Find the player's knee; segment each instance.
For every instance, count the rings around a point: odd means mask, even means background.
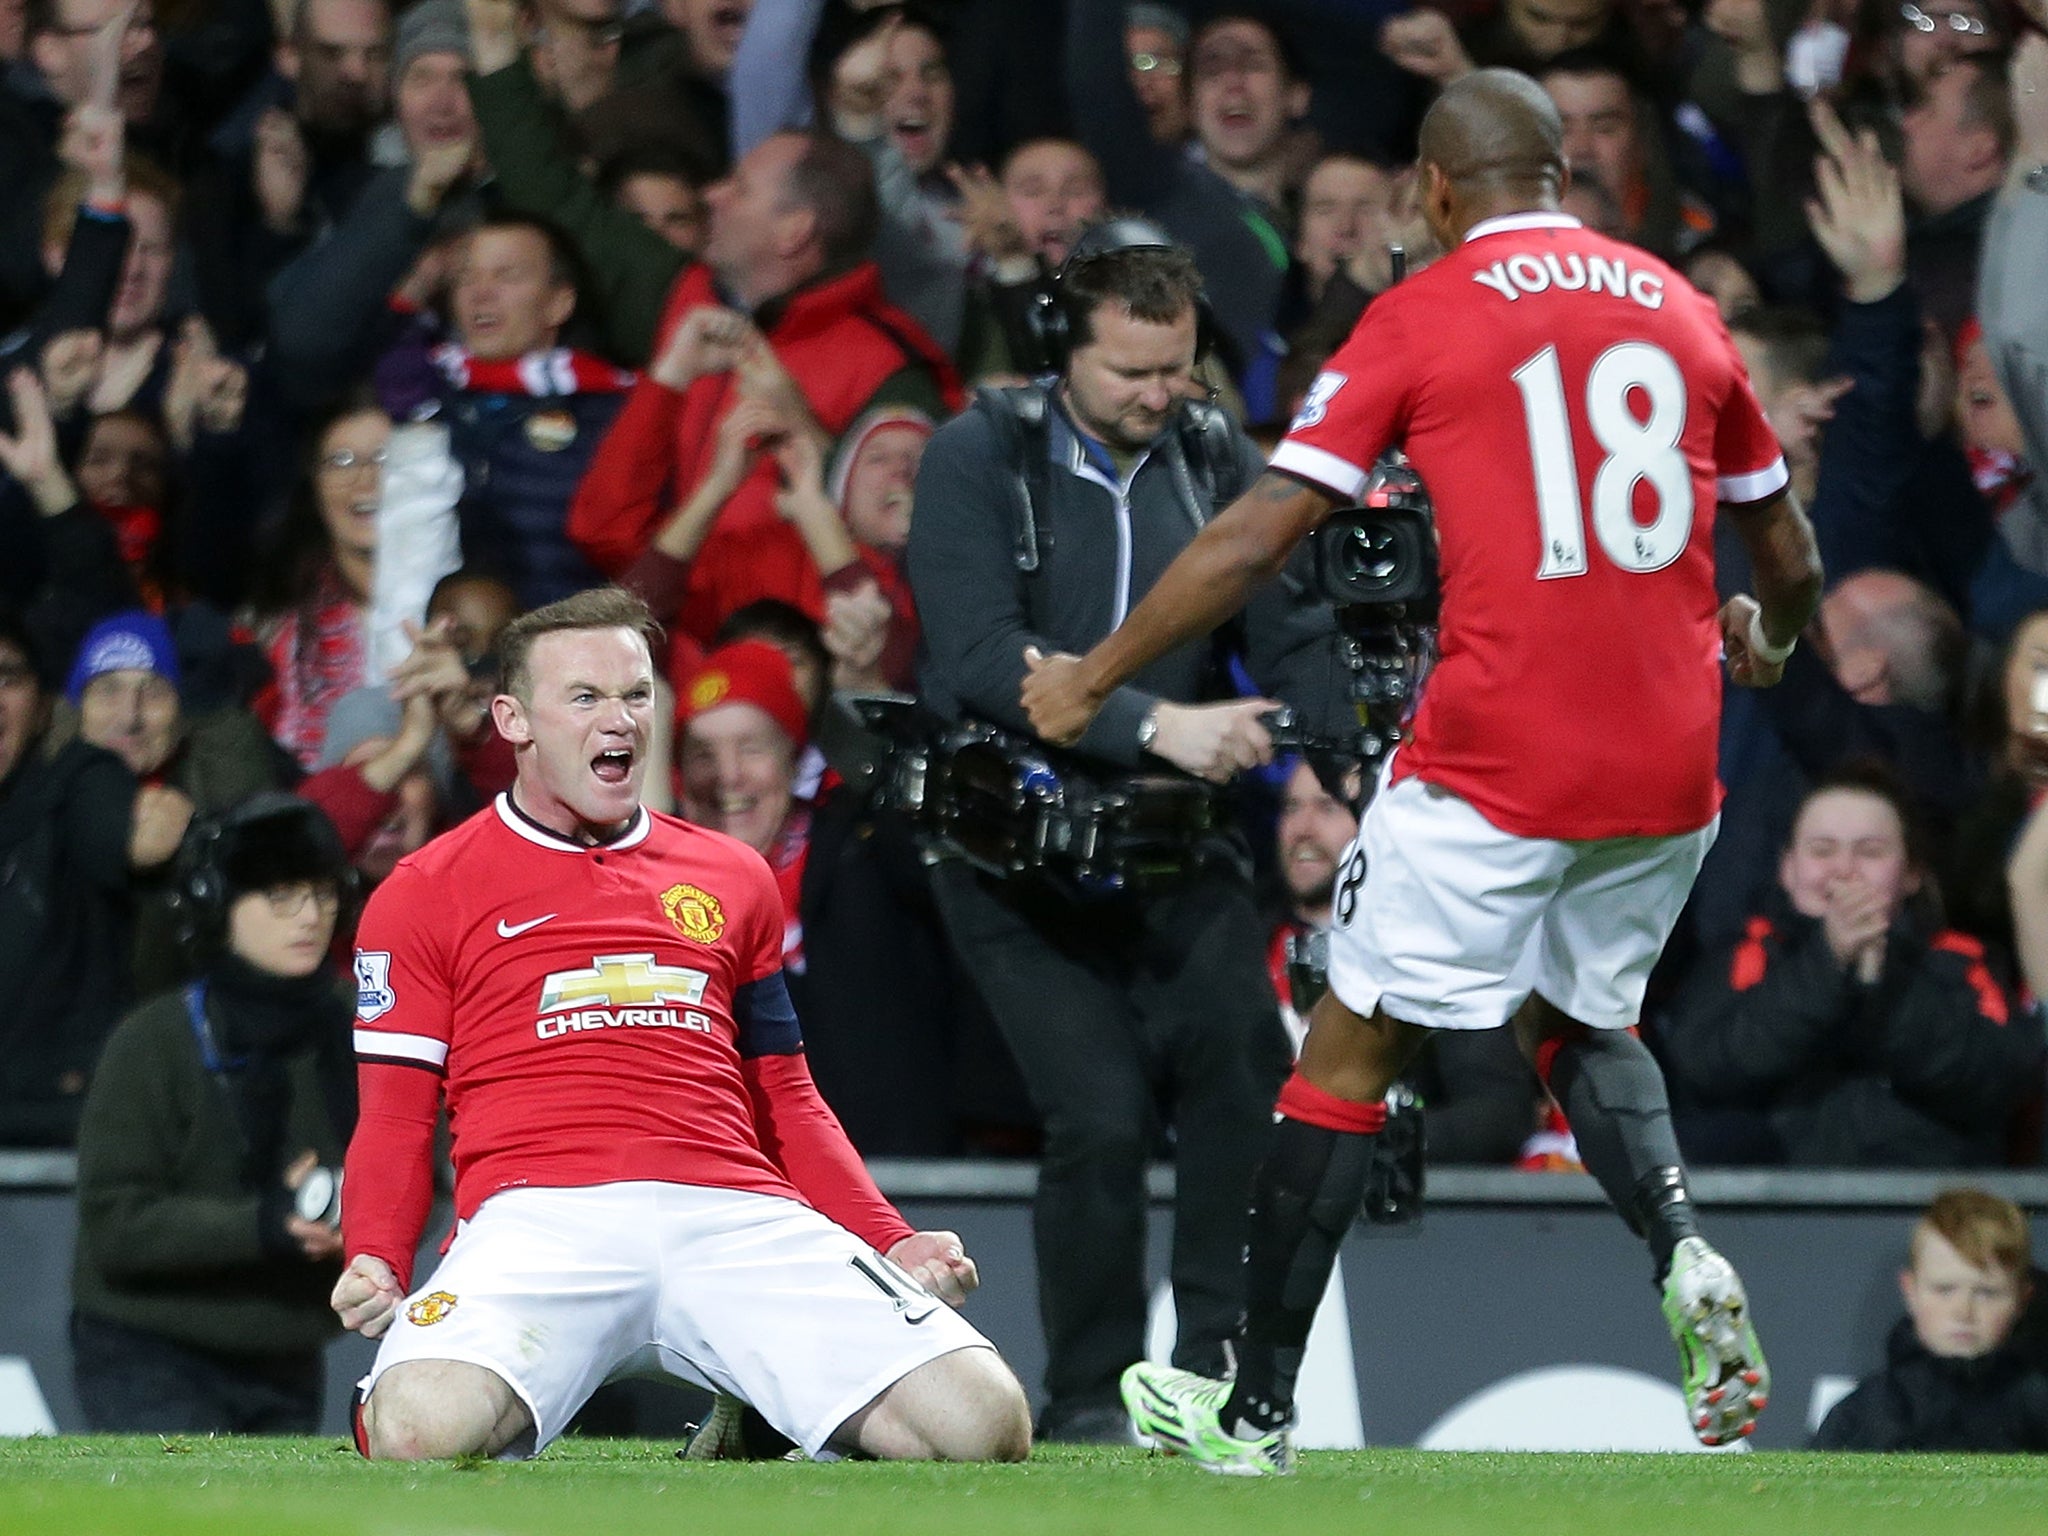
[[[498,1448],[492,1444],[501,1416],[487,1393],[459,1390],[470,1383],[446,1380],[442,1374],[392,1367],[376,1385],[363,1409],[364,1437],[371,1460],[419,1461],[452,1459],[491,1452]]]
[[[954,1411],[942,1419],[934,1436],[933,1454],[941,1459],[964,1461],[1021,1461],[1030,1454],[1031,1422],[1028,1400],[1014,1374],[994,1350],[974,1349],[947,1358],[952,1368]]]

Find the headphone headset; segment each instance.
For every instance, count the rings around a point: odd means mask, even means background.
[[[1081,233],[1047,283],[1034,292],[1022,322],[1046,370],[1063,375],[1069,363],[1075,333],[1081,322],[1066,286],[1075,269],[1115,252],[1148,249],[1179,249],[1163,228],[1147,219],[1115,216],[1091,226]],[[1198,290],[1195,300],[1197,323],[1195,363],[1204,362],[1216,347],[1219,333],[1213,311],[1205,290]]]
[[[170,901],[176,920],[177,939],[189,956],[212,955],[225,941],[231,895],[226,859],[238,835],[256,824],[289,817],[301,823],[297,836],[323,853],[332,852],[337,868],[335,877],[344,910],[337,916],[337,928],[351,916],[361,881],[327,816],[314,804],[288,792],[263,791],[223,812],[194,823],[181,843],[175,860]]]

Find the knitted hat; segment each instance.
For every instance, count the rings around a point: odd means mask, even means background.
[[[113,615],[94,626],[88,633],[77,654],[66,685],[66,696],[78,705],[89,682],[109,672],[128,670],[153,672],[164,676],[176,689],[182,683],[174,643],[165,621],[153,614],[140,610]]]
[[[686,679],[678,690],[677,713],[679,726],[686,729],[691,721],[726,704],[749,703],[766,713],[800,751],[808,738],[806,711],[795,686],[790,660],[779,648],[763,640],[739,640],[718,648]]]
[[[928,439],[936,429],[931,417],[917,408],[905,405],[882,405],[869,410],[856,420],[839,439],[830,463],[826,491],[832,504],[843,511],[846,491],[852,468],[863,446],[877,432],[889,427],[907,427],[917,430]]]
[[[471,58],[466,11],[462,0],[422,0],[404,14],[397,27],[391,78],[395,84],[417,58],[430,53],[455,53],[469,63]]]
[[[1173,37],[1182,48],[1186,47],[1190,34],[1190,25],[1186,16],[1171,6],[1151,0],[1137,0],[1125,7],[1126,29],[1147,28],[1159,30]]]

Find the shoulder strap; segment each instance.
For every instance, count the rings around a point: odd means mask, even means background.
[[[1007,462],[1013,469],[1018,518],[1014,557],[1019,572],[1036,575],[1051,547],[1051,531],[1041,520],[1040,510],[1046,502],[1050,481],[1048,407],[1045,391],[1036,384],[1016,387],[983,387],[977,390],[977,402],[996,426]]]
[[[1182,439],[1191,472],[1204,495],[1211,515],[1236,499],[1245,488],[1234,426],[1227,412],[1212,401],[1192,401],[1185,408],[1182,419]]]

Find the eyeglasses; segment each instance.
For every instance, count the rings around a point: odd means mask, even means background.
[[[1908,0],[1904,0],[1899,9],[1900,17],[1922,34],[1933,34],[1944,24],[1950,31],[1969,36],[1984,36],[1987,32],[1986,23],[1979,17],[1958,11],[1941,11],[1930,14]]]
[[[1146,75],[1156,74],[1165,78],[1177,78],[1182,75],[1184,66],[1181,58],[1150,52],[1136,52],[1129,57],[1130,68],[1139,74]]]
[[[279,919],[289,919],[301,913],[310,902],[318,912],[325,914],[337,911],[340,903],[340,892],[334,885],[311,882],[299,882],[270,888],[260,892],[272,916]]]
[[[366,454],[347,449],[341,449],[321,455],[318,462],[321,468],[341,472],[361,467],[382,467],[387,461],[388,455],[386,450],[380,449]]]

